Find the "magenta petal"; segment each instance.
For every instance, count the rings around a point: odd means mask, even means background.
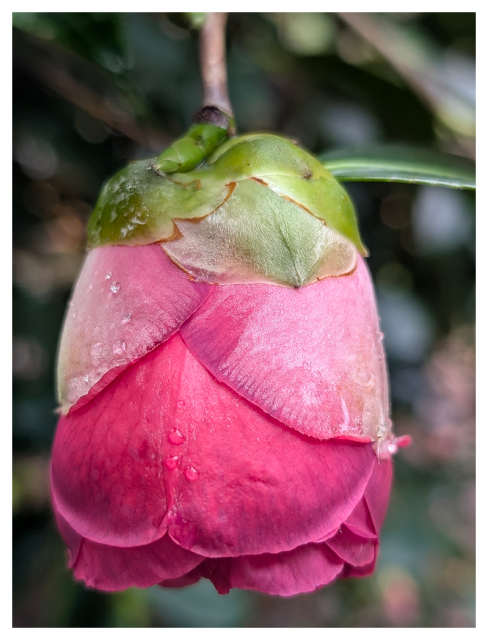
[[[169,470],[164,466],[166,439],[156,403],[157,399],[149,393],[150,405],[146,422],[143,418],[143,407],[147,407],[146,384],[151,385],[150,375],[143,380],[137,377],[139,363],[123,373],[88,404],[60,419],[53,447],[51,471],[53,500],[60,513],[79,534],[96,542],[118,546],[137,546],[147,544],[163,536],[167,529],[163,519],[167,509],[167,503],[164,476]]]
[[[112,547],[95,543],[80,537],[59,513],[56,513],[57,522],[63,537],[72,550],[73,540],[79,538],[78,551],[71,564],[76,579],[84,581],[86,585],[100,590],[113,591],[136,587],[144,588],[157,584],[163,580],[176,579],[183,574],[189,572],[201,563],[203,558],[178,546],[167,536],[145,546],[128,548]]]
[[[360,566],[353,566],[346,563],[340,577],[344,578],[355,577],[363,577],[368,576],[372,574],[375,568],[377,555],[377,546],[376,546],[374,558],[371,562]]]
[[[378,534],[386,514],[392,482],[393,472],[393,466],[390,458],[383,460],[376,460],[373,466],[373,472],[366,488],[364,495],[376,532]]]
[[[188,586],[193,584],[199,581],[202,577],[202,565],[205,561],[200,564],[189,572],[178,578],[170,579],[164,581],[160,583],[160,586],[165,587],[176,588],[180,588]]]
[[[231,556],[288,550],[321,538],[341,524],[361,499],[376,459],[370,444],[312,440],[286,427],[215,380],[187,349],[177,334],[124,372],[87,405],[61,419],[55,439],[52,468],[53,492],[59,510],[77,532],[94,541],[117,546],[136,546],[157,540],[168,530],[171,537],[183,547],[205,556]]]
[[[345,521],[345,523],[352,532],[364,538],[377,538],[377,533],[372,520],[369,509],[365,500],[364,496],[357,504],[352,512]]]
[[[52,501],[57,525],[61,535],[68,547],[69,561],[68,565],[71,569],[76,561],[84,538],[78,534],[67,522],[62,516],[56,506],[55,498],[52,495]]]
[[[377,436],[378,426],[388,424],[388,393],[385,363],[372,284],[364,259],[358,258],[358,266],[351,275],[326,278],[311,285],[295,289],[263,284],[216,287],[198,311],[181,329],[182,336],[191,351],[214,376],[271,415],[304,434],[323,439],[341,436],[366,441]]]
[[[327,541],[327,545],[346,563],[356,566],[360,566],[372,562],[375,556],[375,551],[377,543],[377,539],[364,538],[352,532],[347,526],[343,525],[337,534]]]
[[[256,590],[274,595],[287,596],[313,591],[327,584],[336,578],[343,568],[344,562],[324,544],[307,544],[286,552],[274,554],[265,554],[218,560],[209,572],[204,569],[210,565],[208,560],[203,566],[203,575],[211,580],[219,593],[227,593],[230,588],[236,588]]]
[[[138,359],[170,336],[198,307],[212,289],[211,285],[193,283],[184,272],[173,264],[158,244],[133,247],[118,246],[98,248],[89,252],[75,288],[67,313],[60,345],[58,377],[60,402],[64,413],[73,405],[81,406],[97,393],[132,362]]]

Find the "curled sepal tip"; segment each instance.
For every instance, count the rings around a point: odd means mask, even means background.
[[[159,156],[154,166],[160,171],[168,174],[188,172],[198,166],[226,140],[230,131],[234,126],[234,120],[215,107],[205,107],[193,117],[195,122],[186,135],[175,142]]]

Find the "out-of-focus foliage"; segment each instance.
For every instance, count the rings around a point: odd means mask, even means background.
[[[395,457],[396,479],[376,573],[370,578],[341,581],[312,594],[283,599],[237,590],[220,597],[206,581],[182,590],[148,589],[105,595],[75,584],[66,568],[65,549],[55,528],[49,504],[48,459],[56,421],[53,373],[58,335],[69,294],[84,254],[86,224],[103,181],[131,160],[154,156],[185,131],[201,100],[196,34],[185,30],[176,16],[157,14],[14,14],[13,53],[14,116],[13,211],[14,325],[13,348],[14,480],[14,627],[262,626],[267,627],[380,626],[474,627],[474,194],[467,192],[413,185],[356,183],[347,186],[355,202],[377,292],[391,375],[393,414],[397,434],[411,433],[415,443]],[[295,138],[316,154],[348,146],[401,143],[473,158],[475,14],[301,14],[230,14],[228,29],[230,91],[239,131],[272,131]]]

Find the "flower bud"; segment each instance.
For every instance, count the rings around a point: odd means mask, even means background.
[[[102,590],[155,586],[181,587],[207,577],[221,594],[236,586],[286,596],[318,589],[336,578],[371,574],[376,562],[379,532],[386,511],[392,476],[391,455],[407,441],[393,438],[389,416],[388,381],[375,298],[352,205],[344,189],[314,158],[289,141],[273,135],[257,134],[228,140],[195,169],[195,164],[213,145],[195,151],[195,137],[180,141],[156,160],[133,163],[107,182],[88,225],[89,251],[68,308],[59,349],[58,384],[61,415],[54,442],[51,473],[54,511],[62,535],[69,547],[74,577]]]

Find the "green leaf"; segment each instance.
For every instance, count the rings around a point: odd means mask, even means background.
[[[326,169],[339,181],[396,182],[465,189],[475,189],[475,163],[463,157],[410,147],[392,146],[379,146],[366,148],[353,148],[338,150],[323,154],[319,158]]]

